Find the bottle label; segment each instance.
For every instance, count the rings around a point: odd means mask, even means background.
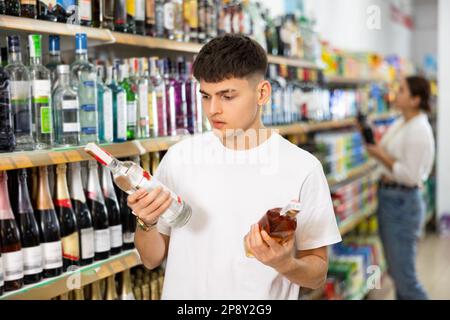
[[[81,239],[81,258],[84,259],[89,259],[94,257],[94,230],[95,229],[91,228],[80,229]]]
[[[164,32],[164,5],[159,3],[157,4],[155,4],[155,8],[156,26],[156,32],[158,36],[163,36]]]
[[[136,0],[135,5],[135,20],[138,21],[144,21],[145,19],[145,0]]]
[[[149,111],[148,104],[148,86],[144,84],[140,84],[138,89],[139,95],[139,107],[140,117],[146,119],[148,116],[148,109]]]
[[[123,243],[133,243],[134,241],[134,234],[135,236],[134,232],[124,232],[123,235]]]
[[[70,235],[62,238],[63,258],[73,261],[79,261],[80,257],[79,248],[79,241],[78,232],[75,232]]]
[[[52,242],[44,243],[42,244],[43,254],[43,268],[48,270],[49,269],[59,268],[63,266],[62,257],[62,245],[61,241],[54,241],[56,242]]]
[[[41,131],[41,133],[48,134],[52,132],[52,117],[51,108],[49,107],[41,107],[40,110]]]
[[[105,252],[110,250],[110,242],[111,244],[110,236],[110,232],[109,228],[107,229],[96,230],[94,231],[95,245],[94,243],[95,248],[95,252]]]
[[[127,113],[128,115],[125,93],[121,92],[117,94],[117,137],[120,139],[126,139],[126,135],[127,127],[126,129],[127,119]]]
[[[127,15],[132,16],[130,17],[135,17],[136,9],[136,0],[126,0],[126,9]]]
[[[0,257],[0,287],[3,287],[4,283],[4,279],[3,270],[4,270],[3,263],[3,259],[1,255]]]
[[[23,278],[23,254],[22,250],[6,253],[2,253],[4,268],[4,281],[12,281],[17,280]]]
[[[78,112],[79,108],[78,101],[77,99],[73,99],[71,100],[63,100],[62,103],[62,108],[64,115],[64,119],[78,119]],[[69,133],[80,132],[80,123],[78,122],[64,122],[63,125],[63,132],[65,133]]]
[[[103,118],[104,124],[103,122],[104,132],[104,139],[107,141],[112,141],[113,137],[113,108],[112,93],[108,90],[103,93]]]
[[[91,21],[92,19],[92,13],[91,4],[91,0],[79,0],[78,5],[79,3],[79,16],[81,20],[87,21]]]
[[[42,264],[42,248],[40,245],[38,246],[26,248],[23,248],[24,272],[25,275],[31,275],[41,273],[43,269]]]
[[[35,110],[40,110],[40,121],[41,133],[48,134],[52,132],[52,117],[51,113],[50,100],[51,85],[49,80],[33,80],[32,83],[32,99],[34,106]]]
[[[198,27],[198,5],[197,0],[190,0],[186,2],[185,9],[184,13],[185,19],[188,23],[190,28],[195,29],[199,28]]]
[[[174,5],[172,2],[168,2],[164,4],[164,28],[168,30],[173,30],[174,28],[174,19],[175,19],[174,15],[175,7],[174,9]]]
[[[146,0],[146,24],[150,25],[154,25],[155,23],[155,7],[154,0]]]
[[[123,243],[122,234],[122,225],[120,224],[118,225],[109,227],[111,236],[111,248],[114,248],[121,247]]]
[[[137,104],[137,102],[135,101],[130,101],[128,102],[127,103],[127,124],[132,126],[136,125]]]

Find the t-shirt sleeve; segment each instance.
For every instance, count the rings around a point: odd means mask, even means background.
[[[158,166],[156,172],[152,175],[169,189],[173,190],[174,185],[173,184],[174,181],[171,175],[171,167],[170,169],[171,163],[171,151],[170,148],[162,159]],[[158,220],[157,228],[159,232],[165,235],[170,236],[171,232],[171,227],[165,222],[161,219]]]
[[[301,211],[297,217],[296,242],[297,250],[306,250],[318,248],[340,242],[342,239],[338,228],[332,203],[331,196],[327,181],[321,165],[319,161],[314,168],[309,174],[302,185],[300,191],[300,195]]]

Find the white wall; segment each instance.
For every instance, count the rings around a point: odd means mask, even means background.
[[[445,213],[450,214],[450,148],[448,142],[450,135],[450,126],[448,125],[450,121],[450,86],[450,43],[448,35],[450,34],[450,0],[439,0],[438,5],[438,61],[439,65],[438,72],[438,85],[439,87],[437,124],[438,128],[437,163],[437,209],[438,217]]]

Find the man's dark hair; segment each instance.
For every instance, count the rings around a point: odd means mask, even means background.
[[[266,73],[268,64],[267,56],[265,51],[257,42],[246,36],[240,35],[233,35],[227,34],[213,39],[203,46],[200,52],[197,56],[193,64],[193,74],[196,79],[205,81],[211,83],[216,83],[227,79],[236,78],[245,78],[252,75],[259,74],[264,77]]]

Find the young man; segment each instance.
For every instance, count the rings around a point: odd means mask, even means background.
[[[185,140],[170,148],[154,176],[171,190],[182,197],[192,208],[192,218],[183,228],[171,228],[159,217],[171,204],[168,192],[158,189],[148,193],[141,190],[129,196],[128,205],[151,229],[136,231],[135,242],[145,267],[153,269],[167,259],[163,299],[298,299],[300,286],[318,288],[324,284],[328,267],[327,246],[341,241],[332,206],[329,188],[320,162],[309,153],[292,144],[275,132],[264,127],[261,121],[261,109],[271,98],[271,85],[265,78],[268,63],[264,49],[246,36],[226,35],[212,40],[202,48],[193,65],[194,75],[200,83],[203,108],[214,130]],[[264,231],[259,230],[257,222],[268,209],[284,206],[294,199],[299,200],[302,208],[297,217],[297,227],[294,237],[283,245],[278,244]],[[248,259],[244,247],[244,242],[255,257]]]

